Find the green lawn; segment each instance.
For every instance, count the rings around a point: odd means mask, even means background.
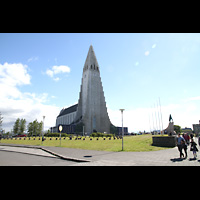
[[[85,140],[81,139],[82,140],[74,140],[76,139],[69,140],[69,138],[63,139],[62,137],[61,143],[61,147],[73,148],[84,149],[92,150],[109,151],[121,151],[122,147],[122,140],[120,139],[115,139],[114,141],[113,137],[110,141],[107,137],[104,141],[103,138],[99,138],[99,140],[95,139],[97,138],[92,138],[92,141],[88,136]],[[124,151],[136,152],[149,151],[154,151],[166,149],[168,148],[160,147],[156,147],[151,145],[152,143],[152,135],[139,135],[137,136],[130,136],[124,137]],[[1,143],[20,144],[33,145],[46,146],[54,146],[59,147],[60,145],[60,140],[56,140],[55,138],[49,139],[51,138],[46,138],[42,145],[42,141],[37,138],[34,141],[33,138],[24,140],[23,137],[20,141],[19,138],[16,141],[15,138],[13,139],[3,139],[2,138]]]

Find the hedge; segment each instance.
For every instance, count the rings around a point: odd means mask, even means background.
[[[60,135],[60,133],[45,133],[44,136],[47,137],[59,137]],[[68,137],[71,136],[65,133],[61,133],[61,137]]]
[[[98,133],[93,133],[89,136],[92,137],[113,137],[113,134],[108,134],[97,132]]]

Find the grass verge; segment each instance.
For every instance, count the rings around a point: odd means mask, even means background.
[[[91,141],[89,137],[86,137],[86,139],[76,140],[75,139],[69,140],[69,138],[63,139],[62,137],[61,143],[61,147],[72,148],[83,149],[92,150],[107,151],[111,151],[116,152],[121,151],[122,147],[122,140],[120,139],[115,139],[114,141],[113,137],[110,141],[107,137],[104,141],[104,139],[100,137],[98,141],[97,138],[92,138],[92,140]],[[139,135],[137,136],[128,136],[124,137],[124,151],[129,152],[137,152],[154,151],[167,149],[169,148],[152,146],[152,135]],[[51,138],[46,138],[42,145],[42,143],[41,138],[36,138],[34,141],[34,138],[24,140],[24,138],[21,138],[21,141],[18,137],[17,140],[14,137],[11,141],[11,139],[2,139],[0,143],[20,144],[27,145],[50,146],[60,147],[60,142],[59,137],[56,141],[56,138],[52,138],[52,140],[49,139]]]

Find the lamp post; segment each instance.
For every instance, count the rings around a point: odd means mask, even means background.
[[[61,124],[59,127],[60,135],[60,147],[61,145],[61,132],[63,128]]]
[[[122,116],[122,152],[123,150],[123,137],[124,133],[123,122],[123,111],[126,109],[120,109]]]
[[[43,125],[42,138],[42,143],[43,145],[44,137],[44,124],[45,116],[43,116]]]

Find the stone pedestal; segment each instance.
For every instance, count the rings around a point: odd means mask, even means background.
[[[152,139],[153,143],[152,144],[153,146],[166,147],[175,147],[176,145],[176,136],[153,136]]]

